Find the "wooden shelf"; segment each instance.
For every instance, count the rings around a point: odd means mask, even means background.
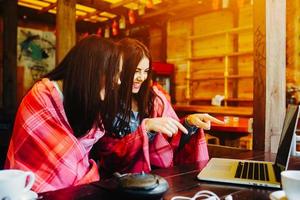
[[[195,78],[189,80],[193,82],[199,81],[206,80],[217,80],[222,79],[220,80],[224,79],[224,76],[213,76],[215,77],[210,77],[196,78]]]
[[[254,77],[252,76],[254,75],[228,75],[227,78],[234,79],[248,79],[249,77],[249,79]]]
[[[199,98],[192,98],[189,100],[194,101],[210,101],[213,99],[208,97],[207,98],[203,97]]]
[[[228,99],[224,99],[224,101],[237,102],[244,102],[242,101],[247,102],[251,102],[254,100],[251,98],[226,98]],[[211,101],[212,98],[191,98],[190,101]]]
[[[253,47],[246,47],[243,42],[240,48],[239,44],[240,40],[239,33],[247,33],[246,35],[242,35],[241,40],[245,36],[248,43],[248,38],[252,35],[253,26],[244,26],[242,27],[235,27],[228,29],[219,29],[219,31],[196,35],[189,35],[187,42],[188,51],[187,58],[187,76],[185,77],[186,83],[186,95],[187,103],[194,103],[198,100],[201,105],[208,104],[211,99],[209,98],[192,98],[196,89],[204,87],[200,84],[196,85],[202,81],[212,83],[212,88],[216,88],[216,90],[221,92],[225,97],[223,105],[228,106],[251,106],[253,101],[251,98],[230,98],[231,93],[237,94],[234,96],[246,96],[238,94],[240,85],[244,85],[246,81],[239,81],[242,79],[250,82],[253,78],[253,74],[248,75],[244,74],[244,75],[239,74],[239,65],[251,69],[253,64],[251,62],[253,55]],[[209,71],[210,68],[196,67],[200,62],[205,66],[213,67],[216,64],[216,70]],[[209,43],[213,43],[212,46],[217,48],[205,48]],[[207,96],[215,95],[213,91],[208,91],[210,92]],[[197,69],[197,74],[193,74],[193,68]],[[204,39],[203,48],[201,45],[202,40],[198,39]],[[219,45],[219,40],[222,40],[222,45]],[[200,70],[203,70],[203,74],[201,74]],[[235,109],[239,107],[231,107]],[[194,40],[199,40],[198,43]],[[216,41],[213,40],[215,36]],[[232,92],[228,90],[235,90]],[[202,95],[196,95],[200,97]],[[232,111],[228,111],[229,114]],[[230,84],[234,83],[233,86]]]
[[[253,113],[253,108],[251,107],[242,107],[222,106],[212,106],[192,105],[174,105],[174,107],[175,111],[180,112],[185,112],[200,113],[204,113],[217,114],[235,116],[239,116],[252,117]]]
[[[193,61],[208,59],[219,58],[229,57],[238,56],[249,55],[253,54],[253,53],[252,49],[251,51],[247,51],[235,52],[225,53],[219,54],[209,55],[195,57],[189,58],[187,59]]]
[[[252,30],[254,28],[251,26],[247,26],[243,27],[240,27],[229,29],[222,31],[215,32],[206,34],[198,35],[193,35],[187,38],[190,40],[202,39],[204,38],[216,36],[226,34],[233,34],[240,33],[240,32]]]
[[[226,76],[217,76],[198,78],[188,79],[192,82],[207,80],[216,80],[228,78],[229,79],[249,79],[253,78],[253,75],[230,75]]]
[[[243,102],[241,101],[245,102],[248,101],[246,102],[251,102],[254,100],[251,98],[229,98],[224,100],[229,101],[235,102],[233,101],[238,102]]]

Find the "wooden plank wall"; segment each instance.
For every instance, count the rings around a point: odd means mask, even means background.
[[[166,37],[166,22],[163,21],[163,22],[153,24],[149,30],[149,38],[151,38],[149,41],[149,49],[151,53],[152,59],[154,61],[165,62],[166,60],[166,48],[167,44]]]
[[[191,99],[210,99],[218,94],[223,95],[224,93],[224,79],[215,80],[213,79],[206,80],[206,78],[211,77],[222,77],[224,74],[224,57],[214,58],[196,60],[191,63],[191,79],[194,80],[199,78],[204,80],[191,82]],[[217,32],[224,30],[231,29],[233,26],[233,13],[227,10],[227,11],[212,12],[207,14],[194,17],[193,20],[192,35],[204,35]],[[230,37],[227,42],[225,33],[220,35],[210,36],[190,41],[192,45],[191,50],[191,57],[201,57],[205,58],[206,56],[222,54],[233,51],[233,37]]]
[[[175,98],[177,103],[181,103],[185,102],[186,96],[185,98],[186,92],[185,94],[186,88],[186,78],[187,62],[186,58],[188,57],[188,46],[187,39],[191,32],[192,23],[192,19],[185,19],[179,20],[169,22],[167,26],[167,62],[175,64],[174,85],[175,83]]]
[[[239,79],[237,97],[241,99],[253,99],[253,79],[251,78],[246,78],[244,79]],[[240,52],[253,51],[253,31],[244,31],[240,33],[239,32],[238,41],[238,49]],[[238,60],[238,73],[241,75],[253,75],[253,55],[247,55],[240,56]],[[248,26],[252,26],[253,24],[253,7],[250,5],[246,6],[244,6],[239,9],[239,15],[238,25],[239,27]]]
[[[236,12],[232,10],[227,9],[194,16],[189,18],[179,19],[169,21],[167,32],[167,61],[176,65],[175,81],[176,101],[179,104],[184,104],[188,101],[186,92],[187,88],[186,79],[187,66],[189,57],[201,57],[201,59],[197,59],[190,62],[191,75],[189,79],[202,79],[199,81],[191,81],[190,85],[191,93],[191,99],[199,99],[198,104],[210,104],[210,99],[218,94],[224,95],[224,68],[225,56],[216,56],[235,51],[253,51],[253,33],[251,29],[240,33],[237,36],[233,34],[229,34],[226,40],[226,34],[220,34],[191,40],[189,45],[189,36],[194,36],[205,35],[231,29],[235,27],[235,18],[239,19],[237,26],[243,27],[247,26],[251,27],[253,22],[252,17],[252,5],[245,5]],[[228,79],[228,98],[240,98],[253,99],[253,78],[244,78],[242,79]],[[253,75],[253,56],[248,54],[239,56],[236,59],[238,64],[234,64],[233,58],[229,56],[229,67],[228,71],[229,75],[235,74],[242,75]],[[238,96],[235,96],[233,91],[234,83],[237,83]],[[239,48],[235,49],[235,43],[236,37],[238,42],[237,47]],[[234,71],[234,65],[238,66],[237,72]],[[209,78],[210,77],[220,77],[219,79]],[[207,60],[203,58],[207,56]]]
[[[287,20],[286,31],[287,37],[286,46],[287,58],[286,63],[287,83],[287,87],[294,86],[300,88],[300,33],[300,1],[298,0],[287,0],[286,3],[287,11],[286,22]],[[295,94],[295,95],[298,101],[299,103],[300,101],[300,92],[299,92]]]

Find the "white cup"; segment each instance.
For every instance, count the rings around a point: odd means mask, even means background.
[[[18,199],[19,196],[29,191],[33,185],[35,180],[35,174],[31,172],[27,172],[19,170],[11,169],[7,169],[9,170],[0,170],[0,199],[8,199],[13,200]]]
[[[281,175],[282,187],[285,193],[288,200],[299,200],[300,196],[300,170],[289,170],[281,172]]]

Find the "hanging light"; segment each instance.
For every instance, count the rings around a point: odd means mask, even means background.
[[[145,12],[145,6],[144,5],[140,5],[138,9],[138,15],[143,15]]]
[[[112,26],[112,35],[115,36],[118,34],[118,24],[116,20],[114,20]]]
[[[100,26],[97,30],[96,35],[100,36],[101,38],[102,34],[102,28]]]
[[[134,24],[136,20],[135,17],[134,11],[133,10],[129,10],[128,15],[129,19],[129,23],[132,24]]]
[[[120,18],[119,23],[119,29],[125,29],[126,27],[126,21],[125,16],[122,15]]]
[[[110,27],[108,26],[106,26],[104,33],[104,37],[107,38],[111,37],[110,36]]]

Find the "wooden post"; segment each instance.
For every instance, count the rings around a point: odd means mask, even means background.
[[[59,0],[57,1],[57,5],[56,26],[56,62],[57,64],[61,61],[71,48],[75,45],[76,41],[76,28],[75,30],[76,24],[76,0]]]
[[[286,0],[254,0],[254,84],[254,104],[253,111],[254,121],[253,125],[254,133],[254,142],[253,149],[276,152],[285,115],[285,90],[286,80],[285,76],[286,48]]]
[[[4,111],[8,113],[12,118],[17,108],[17,18],[17,0],[5,0],[3,3],[3,44],[3,105]]]

